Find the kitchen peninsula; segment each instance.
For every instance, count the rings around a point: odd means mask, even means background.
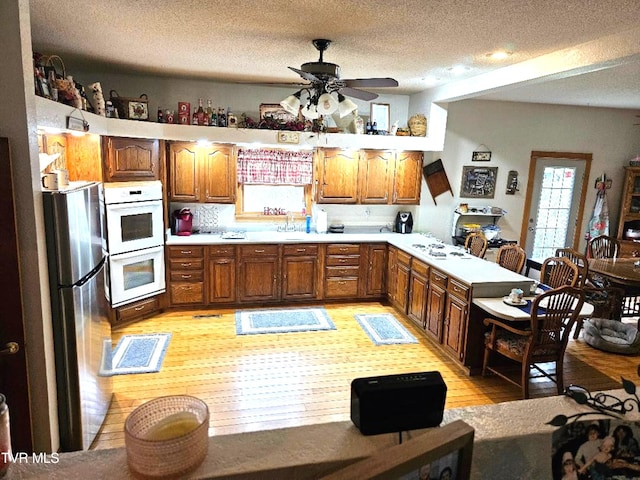
[[[399,311],[408,317],[436,344],[471,374],[479,373],[482,360],[484,326],[481,319],[471,317],[471,303],[477,298],[506,296],[513,288],[529,289],[534,280],[505,269],[493,262],[480,259],[422,234],[381,233],[377,234],[308,234],[300,232],[255,231],[233,236],[241,238],[228,239],[219,234],[168,235],[166,241],[169,275],[169,308],[200,308],[263,304],[276,305],[295,302],[321,302],[345,300],[387,300]]]

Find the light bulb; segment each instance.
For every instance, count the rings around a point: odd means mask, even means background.
[[[338,102],[335,97],[328,93],[323,93],[318,99],[317,110],[318,114],[323,115],[327,115],[333,113],[338,107]]]

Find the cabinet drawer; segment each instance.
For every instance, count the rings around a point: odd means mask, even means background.
[[[447,276],[441,272],[437,270],[433,269],[431,269],[430,278],[430,283],[433,284],[440,286],[443,290],[446,290],[447,284]]]
[[[283,254],[285,256],[293,256],[298,255],[303,256],[307,255],[318,256],[318,246],[316,245],[296,244],[298,245],[284,245]]]
[[[210,245],[209,248],[209,256],[235,256],[235,246],[227,245]]]
[[[141,300],[117,309],[117,316],[118,322],[127,322],[160,311],[160,304],[158,296]]]
[[[430,269],[429,265],[415,259],[413,259],[411,267],[412,272],[416,273],[415,274],[423,276],[425,279],[428,278],[429,271]]]
[[[348,256],[330,255],[332,256],[327,256],[326,261],[326,266],[337,266],[344,265],[359,266],[360,261],[360,257],[358,255],[352,256]]]
[[[174,283],[170,284],[170,301],[172,305],[185,304],[200,304],[204,303],[204,285],[202,281],[198,283]]]
[[[170,259],[169,266],[171,271],[190,270],[202,270],[204,267],[204,259],[200,259],[194,258],[192,259],[186,258],[184,259]]]
[[[358,278],[327,278],[325,288],[325,298],[357,297],[358,292]]]
[[[397,250],[397,263],[407,266],[407,267],[410,266],[412,257],[411,256],[411,255],[401,250]]]
[[[254,245],[250,246],[239,246],[241,256],[251,256],[274,255],[278,255],[278,245]]]
[[[179,272],[172,271],[170,274],[170,282],[202,282],[204,279],[204,273],[201,269],[200,271],[177,271]]]
[[[204,258],[204,246],[169,246],[169,258]]]
[[[339,266],[329,266],[325,268],[326,277],[358,277],[359,267],[355,266],[345,266],[343,267]]]
[[[448,286],[447,290],[449,294],[453,295],[463,300],[467,300],[470,292],[470,287],[469,287],[454,279],[449,279]]]
[[[360,255],[360,246],[355,244],[329,244],[326,251],[328,255]]]

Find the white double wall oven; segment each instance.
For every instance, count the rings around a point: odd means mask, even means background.
[[[140,182],[113,182],[104,184],[104,193],[106,228],[106,245],[109,256],[109,288],[111,307],[118,307],[145,298],[165,292],[164,237],[162,191],[161,181],[142,181]]]

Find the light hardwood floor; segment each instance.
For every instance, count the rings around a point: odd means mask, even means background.
[[[158,396],[180,394],[193,395],[206,401],[210,409],[210,436],[348,420],[350,404],[350,383],[354,378],[421,371],[440,371],[447,386],[446,409],[519,400],[520,389],[498,378],[477,376],[470,377],[426,338],[413,323],[390,307],[380,303],[354,303],[325,306],[337,329],[330,331],[236,336],[234,309],[168,312],[114,331],[112,336],[114,347],[122,335],[169,332],[173,334],[160,373],[115,376],[113,400],[102,430],[92,448],[100,449],[124,446],[123,424],[128,414],[139,405]],[[616,355],[598,351],[585,344],[581,337],[570,341],[565,362],[565,384],[578,384],[593,391],[620,388],[621,375],[636,382],[639,358]],[[354,318],[354,313],[393,313],[419,340],[419,344],[375,346]],[[546,380],[532,384],[532,398],[556,394],[555,384]],[[208,317],[193,317],[196,315],[221,315]]]

